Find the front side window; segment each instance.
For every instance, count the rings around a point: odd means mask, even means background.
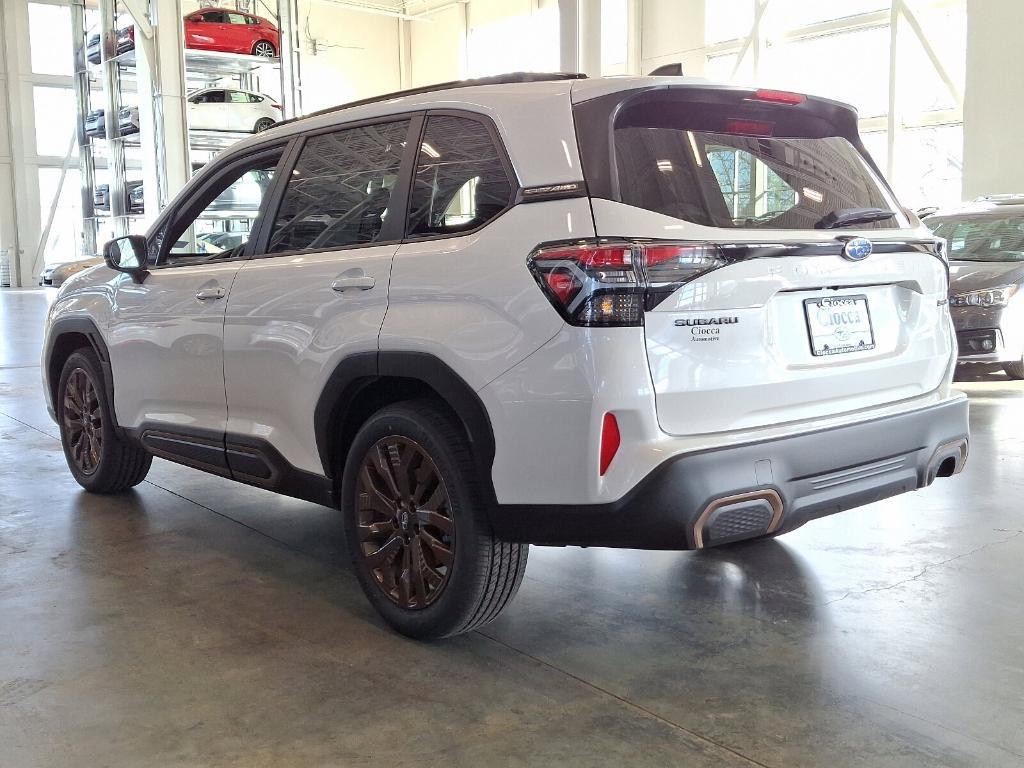
[[[219,11],[203,13],[200,18],[203,22],[210,23],[225,23],[226,19],[226,14]]]
[[[460,233],[476,229],[491,220],[510,205],[513,189],[497,147],[485,125],[477,120],[461,116],[433,115],[428,118],[419,150],[410,202],[407,233],[410,237]]]
[[[240,256],[252,230],[277,168],[281,153],[275,153],[238,168],[220,178],[218,183],[179,215],[168,229],[164,241],[168,253],[163,264],[169,266],[188,265]]]
[[[201,93],[194,97],[193,103],[199,104],[210,103],[208,104],[219,103],[224,103],[224,91],[207,91],[209,92]]]
[[[290,178],[276,216],[267,253],[283,253],[304,250],[336,248],[373,243],[379,239],[389,210],[409,127],[409,120],[354,127],[307,138]]]

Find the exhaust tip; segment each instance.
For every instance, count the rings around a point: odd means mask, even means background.
[[[710,502],[699,515],[693,529],[694,549],[700,549],[710,546],[772,533],[778,529],[782,521],[783,509],[782,497],[775,490],[765,489],[721,497]]]
[[[926,485],[930,485],[936,478],[943,478],[952,476],[962,471],[966,463],[969,450],[969,442],[967,438],[962,438],[942,444],[937,448],[929,462],[927,472]]]

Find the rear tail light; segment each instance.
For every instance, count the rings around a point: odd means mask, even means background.
[[[726,261],[717,245],[661,242],[615,242],[584,241],[568,245],[541,246],[531,254],[528,264],[540,287],[555,308],[570,325],[588,327],[642,326],[644,311],[652,309],[683,284],[711,270],[725,265]]]
[[[284,110],[283,109],[282,105],[275,103],[271,103],[271,106],[276,109],[280,111]]]

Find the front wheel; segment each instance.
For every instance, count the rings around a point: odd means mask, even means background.
[[[252,50],[252,55],[267,58],[272,58],[276,56],[276,50],[274,45],[267,41],[262,40],[255,43]]]
[[[446,412],[427,399],[389,405],[370,418],[359,431],[351,447],[343,476],[342,503],[348,548],[359,582],[374,608],[397,632],[419,639],[435,639],[467,632],[493,620],[516,594],[525,572],[529,546],[499,541],[492,532],[483,509],[472,456],[464,433]]]
[[[78,483],[88,491],[96,493],[112,493],[126,490],[142,482],[149,470],[153,456],[140,446],[119,436],[113,422],[112,405],[108,400],[99,359],[91,349],[81,349],[70,355],[64,365],[58,384],[56,406],[62,444],[69,468]]]

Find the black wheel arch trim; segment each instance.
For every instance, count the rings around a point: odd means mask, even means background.
[[[458,418],[469,440],[478,473],[479,484],[489,511],[497,504],[491,475],[495,451],[493,429],[484,404],[471,386],[445,363],[430,353],[418,352],[380,351],[352,355],[341,360],[328,380],[314,409],[314,422],[317,447],[325,475],[338,483],[337,470],[341,459],[347,452],[348,446],[339,444],[339,431],[355,398],[368,388],[391,379],[411,380],[422,384],[437,394]]]
[[[115,431],[119,436],[123,436],[124,430],[118,425],[114,400],[114,385],[109,351],[100,331],[91,319],[82,317],[64,317],[56,320],[51,324],[44,355],[46,380],[55,413],[57,408],[57,388],[59,384],[60,371],[53,371],[54,355],[61,337],[71,334],[84,336],[99,359],[103,376],[103,386],[109,404]]]

